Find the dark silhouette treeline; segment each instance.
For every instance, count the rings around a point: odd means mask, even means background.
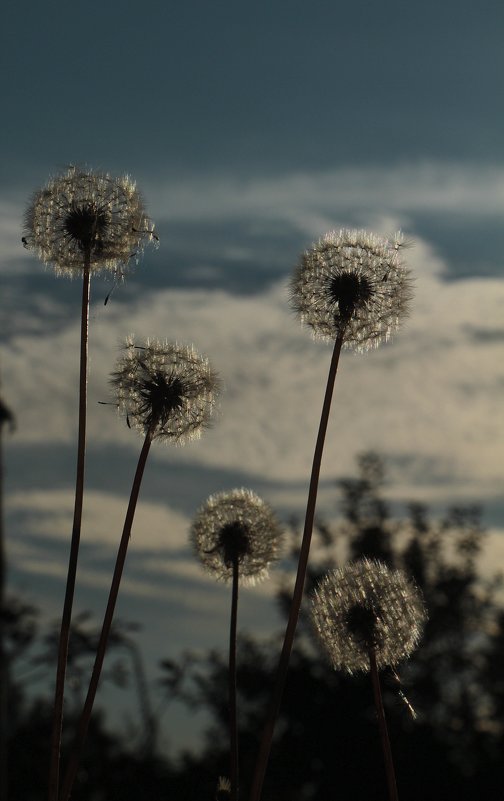
[[[359,476],[339,482],[342,516],[334,525],[318,522],[315,558],[309,572],[307,593],[322,573],[338,564],[337,558],[374,557],[407,571],[423,591],[429,618],[420,647],[398,672],[382,671],[384,695],[401,801],[463,801],[478,798],[501,801],[504,776],[504,612],[499,604],[500,575],[483,582],[477,570],[478,558],[486,544],[476,508],[453,508],[440,520],[432,521],[426,507],[410,505],[406,519],[396,520],[383,496],[385,480],[383,464],[377,456],[369,453],[359,459]],[[213,800],[218,777],[228,775],[227,654],[213,651],[202,657],[187,652],[176,662],[162,661],[156,693],[157,706],[173,698],[210,713],[212,721],[199,754],[164,755],[157,744],[156,706],[147,692],[142,663],[131,627],[116,625],[105,680],[122,683],[125,663],[139,698],[137,738],[109,732],[102,712],[94,715],[83,763],[73,795],[75,801]],[[386,785],[369,676],[348,676],[336,673],[322,654],[305,612],[302,616],[263,794],[264,801],[382,801],[386,796]],[[3,616],[9,667],[8,709],[9,801],[37,801],[46,795],[51,710],[47,702],[25,692],[30,682],[54,661],[54,632],[41,639],[34,609],[11,598]],[[240,798],[246,801],[261,731],[278,660],[280,633],[267,641],[256,641],[252,634],[240,637],[238,653],[238,699],[241,767]],[[65,730],[72,731],[71,721],[77,714],[95,637],[83,615],[73,626],[69,665],[70,700]],[[286,612],[292,578],[287,559],[278,586],[278,604]],[[293,524],[290,557],[296,560],[299,531]]]

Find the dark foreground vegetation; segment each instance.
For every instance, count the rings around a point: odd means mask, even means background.
[[[467,801],[475,799],[502,801],[504,772],[504,612],[499,604],[500,578],[482,582],[476,566],[485,541],[476,508],[451,509],[442,520],[433,521],[425,508],[412,504],[406,519],[395,520],[383,496],[383,464],[370,453],[359,460],[359,477],[339,482],[342,516],[336,524],[318,523],[316,552],[307,587],[308,594],[319,575],[336,565],[336,558],[374,557],[407,571],[423,591],[430,618],[419,648],[398,674],[383,671],[384,694],[401,801]],[[313,636],[307,617],[302,616],[263,794],[264,801],[381,801],[387,794],[369,676],[341,676],[331,668]],[[156,747],[157,717],[143,688],[142,664],[131,631],[117,626],[110,650],[107,680],[122,681],[121,670],[111,671],[114,650],[129,648],[133,683],[141,700],[137,739],[108,731],[101,713],[95,713],[73,799],[80,801],[200,801],[213,800],[218,777],[228,775],[227,655],[212,651],[203,658],[184,653],[176,664],[165,660],[160,666],[157,703],[175,698],[210,713],[212,721],[200,754],[168,757]],[[51,720],[51,705],[27,691],[32,678],[55,658],[55,635],[42,636],[36,624],[36,611],[17,599],[10,599],[5,612],[6,649],[8,656],[8,801],[38,801],[46,796]],[[241,800],[246,801],[265,712],[270,695],[282,634],[261,643],[248,634],[240,639],[238,661],[238,698],[241,765]],[[73,706],[77,709],[81,673],[87,671],[96,642],[84,616],[77,619],[71,643],[68,682],[77,688]],[[289,573],[279,581],[278,604],[287,610]],[[299,534],[293,525],[291,556],[296,559]]]

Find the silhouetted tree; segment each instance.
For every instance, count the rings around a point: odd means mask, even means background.
[[[156,721],[153,714],[140,653],[132,637],[137,625],[117,621],[108,645],[114,656],[102,678],[119,686],[128,686],[132,678],[138,696],[139,711],[137,731],[129,731],[125,737],[111,733],[106,727],[104,714],[98,709],[92,717],[88,742],[73,797],[77,801],[130,801],[152,798],[151,791],[160,792],[166,790],[169,773],[166,762],[155,755]],[[39,801],[46,791],[49,760],[52,708],[49,701],[34,694],[34,684],[43,685],[52,681],[58,643],[58,624],[51,626],[48,632],[41,634],[35,608],[15,598],[9,598],[4,609],[5,647],[11,669],[11,678],[8,700],[8,718],[9,792],[4,801]],[[99,632],[88,612],[75,617],[71,631],[67,680],[73,692],[69,694],[69,706],[64,733],[63,758],[68,752],[80,713],[85,683],[89,678]]]

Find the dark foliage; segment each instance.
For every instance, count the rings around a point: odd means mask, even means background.
[[[370,453],[360,459],[358,477],[339,482],[344,518],[336,525],[318,522],[314,561],[308,577],[307,593],[321,574],[343,559],[366,555],[405,569],[423,590],[430,617],[419,649],[398,672],[383,671],[382,681],[401,801],[468,801],[477,798],[500,801],[504,776],[504,613],[497,602],[502,583],[498,577],[486,584],[477,573],[477,560],[485,541],[476,508],[451,509],[442,520],[431,522],[427,509],[412,504],[404,521],[396,521],[383,497],[384,471],[380,459]],[[346,677],[333,671],[319,648],[306,616],[302,616],[263,794],[264,801],[383,801],[387,795],[369,676]],[[95,715],[84,762],[73,798],[77,801],[149,801],[172,798],[182,801],[213,801],[218,776],[228,776],[227,654],[212,652],[202,658],[187,653],[177,662],[163,662],[161,684],[164,700],[176,698],[210,713],[212,722],[200,755],[184,754],[174,765],[157,755],[155,746],[156,720],[143,685],[141,661],[138,652],[130,665],[143,701],[138,722],[145,735],[135,744],[107,733],[101,715]],[[28,702],[21,677],[44,667],[53,659],[53,640],[48,636],[37,660],[27,658],[37,634],[33,610],[18,603],[8,605],[7,645],[11,667],[9,801],[30,801],[42,798],[47,781],[47,747],[50,714],[46,703]],[[283,632],[264,643],[245,635],[239,642],[238,687],[242,801],[246,801],[260,736],[274,678]],[[94,636],[84,616],[78,623],[73,642],[71,674],[78,687],[83,665],[94,648]],[[292,573],[287,564],[277,592],[280,608],[285,612]],[[119,628],[112,643],[118,654],[134,647],[134,637]],[[291,557],[296,558],[300,531],[293,525]],[[120,682],[119,666],[108,678]],[[78,692],[74,694],[71,715],[78,706]]]
[[[11,597],[4,606],[4,650],[9,668],[8,721],[8,770],[7,775],[8,801],[38,801],[45,796],[47,789],[52,708],[49,699],[34,697],[33,687],[52,683],[58,643],[58,626],[53,627],[45,636],[40,635],[35,608]],[[98,711],[91,720],[88,742],[73,798],[77,801],[139,801],[150,798],[169,782],[169,771],[164,761],[155,755],[156,722],[151,708],[141,657],[131,633],[137,627],[118,622],[113,629],[110,642],[109,668],[102,678],[119,686],[133,687],[137,694],[139,707],[138,730],[123,740],[107,731],[103,714]],[[67,756],[82,706],[99,635],[88,613],[83,613],[75,618],[70,638],[67,698],[63,748],[63,758]]]

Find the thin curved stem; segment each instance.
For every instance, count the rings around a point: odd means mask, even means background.
[[[236,664],[237,624],[239,563],[237,558],[233,560],[231,619],[230,626],[229,663],[229,717],[230,739],[230,770],[231,792],[231,801],[237,801],[238,795],[239,771],[238,739],[237,724],[237,687]]]
[[[250,801],[259,801],[261,794],[272,742],[276,720],[278,716],[286,680],[290,658],[302,600],[314,522],[321,463],[335,382],[343,340],[340,335],[335,342],[329,370],[317,439],[314,453],[305,519],[304,529],[299,558],[295,585],[292,598],[289,616],[272,697],[262,737],[253,780]]]
[[[81,316],[80,359],[77,465],[73,521],[67,579],[60,631],[53,714],[50,765],[49,784],[49,801],[58,801],[59,789],[59,776],[65,681],[72,610],[74,596],[81,529],[84,487],[86,430],[88,346],[89,332],[90,268],[90,253],[85,253],[84,265]]]
[[[369,651],[370,669],[373,688],[374,698],[380,732],[380,736],[386,771],[389,801],[399,801],[393,760],[388,731],[384,710],[379,676],[376,661],[376,657],[374,649],[370,647]]]
[[[78,727],[76,739],[65,776],[61,797],[62,801],[66,801],[70,796],[77,772],[85,741],[100,677],[110,632],[117,599],[138,498],[143,475],[152,440],[152,427],[147,433],[142,447],[133,482],[127,511],[115,565],[112,582],[96,655],[88,692]]]

